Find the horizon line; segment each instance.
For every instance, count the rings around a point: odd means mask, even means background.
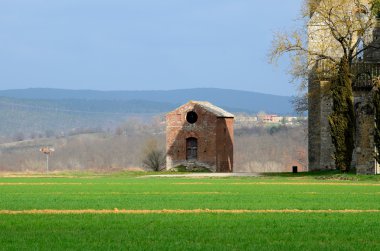
[[[129,89],[123,89],[115,90],[117,89],[110,90],[88,89],[67,89],[63,88],[41,87],[29,87],[27,88],[3,89],[0,89],[0,92],[7,91],[15,91],[36,90],[51,90],[72,91],[83,91],[104,92],[160,92],[181,91],[191,90],[202,89],[210,89],[219,90],[232,91],[245,92],[261,94],[268,95],[286,97],[291,97],[295,95],[283,95],[270,93],[266,93],[255,91],[250,90],[232,89],[228,88],[208,87],[199,87],[189,88],[167,89],[153,89],[141,90],[133,89],[135,90]]]

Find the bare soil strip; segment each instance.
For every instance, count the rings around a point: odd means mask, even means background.
[[[28,172],[20,173],[14,173],[4,172],[0,172],[0,177],[3,178],[50,178],[48,177],[55,178],[68,178],[72,177],[75,178],[75,176],[69,175],[51,175],[44,173],[43,175],[40,171],[40,173],[26,173]],[[50,174],[52,174],[51,172]]]
[[[142,183],[90,183],[72,182],[0,182],[0,186],[41,186],[60,185],[86,185],[90,186],[99,185],[145,185]]]
[[[48,183],[25,183],[17,182],[19,183],[14,182],[10,182],[4,183],[5,182],[1,183],[0,182],[0,186],[26,186],[24,185],[30,186],[28,185],[33,186],[56,185],[81,185],[84,183],[63,183],[59,182],[55,183],[52,182]]]
[[[8,194],[19,195],[32,195],[36,194],[41,195],[211,195],[215,194],[222,195],[233,194],[237,194],[239,193],[225,192],[135,192],[137,193],[131,192],[75,192],[71,193],[61,192],[43,192],[45,193],[37,192],[30,192],[32,193],[24,192],[13,192],[15,193],[10,193]]]
[[[351,194],[352,195],[380,195],[380,192],[349,192],[343,193],[345,192],[337,193],[333,192],[335,193],[329,193],[327,194],[330,195],[347,195],[347,193]],[[315,195],[326,195],[327,193],[319,192],[302,192],[298,194]]]
[[[98,209],[100,210],[92,209],[70,210],[39,209],[27,210],[0,210],[0,215],[13,215],[40,214],[106,214],[199,214],[210,213],[233,214],[256,214],[279,213],[292,213],[290,214],[299,213],[307,214],[318,213],[341,213],[345,214],[350,213],[380,213],[380,210],[375,209],[363,210],[352,209],[336,210],[323,210],[310,210],[288,209],[278,209],[280,210],[273,209],[251,210],[238,209],[234,210],[220,209],[191,209],[187,210],[179,209],[146,210],[134,210],[118,209],[116,208],[112,210],[108,209]]]

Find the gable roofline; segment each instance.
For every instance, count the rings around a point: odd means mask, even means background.
[[[169,112],[168,114],[176,111],[177,110],[182,108],[182,107],[187,105],[190,104],[196,105],[205,110],[215,115],[216,117],[221,118],[234,118],[235,116],[231,113],[228,112],[221,108],[214,105],[207,101],[194,101],[192,100],[184,104],[177,108]]]
[[[218,117],[225,118],[234,118],[234,115],[217,106],[214,105],[207,101],[191,101],[188,103],[194,103],[192,104],[198,105],[204,109],[214,114]]]

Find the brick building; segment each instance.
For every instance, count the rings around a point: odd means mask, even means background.
[[[166,128],[167,170],[179,166],[185,166],[190,170],[195,167],[203,167],[215,172],[233,172],[233,131],[234,115],[220,108],[215,106],[208,102],[200,101],[191,101],[170,112],[166,115],[166,119],[167,129]]]

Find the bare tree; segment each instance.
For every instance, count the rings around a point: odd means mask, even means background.
[[[271,61],[274,62],[281,56],[286,53],[291,53],[292,61],[292,67],[291,71],[294,77],[303,77],[310,74],[310,70],[318,63],[323,61],[328,65],[332,67],[339,67],[342,58],[346,58],[347,61],[351,66],[357,57],[362,55],[365,50],[377,48],[373,40],[372,33],[376,23],[377,7],[367,9],[368,1],[362,0],[306,0],[301,14],[302,26],[300,29],[289,32],[280,32],[275,34],[272,50],[270,54]],[[377,6],[380,0],[373,0],[371,6]]]
[[[163,150],[159,149],[158,144],[156,139],[152,138],[145,143],[145,146],[143,152],[143,158],[142,162],[144,167],[151,169],[155,171],[159,171],[164,168],[165,162],[165,154]]]
[[[352,77],[353,65],[356,61],[363,58],[364,53],[378,48],[378,38],[372,36],[376,21],[376,16],[379,9],[380,0],[374,0],[369,3],[365,0],[306,0],[302,13],[303,26],[298,30],[286,33],[277,33],[273,41],[273,46],[270,56],[273,63],[282,55],[289,53],[292,58],[292,74],[297,79],[302,79],[301,85],[311,85],[322,79],[330,81],[330,87],[327,93],[331,96],[333,103],[333,111],[329,118],[332,139],[335,147],[334,157],[336,166],[343,171],[348,171],[350,167],[354,145],[354,133],[355,115],[353,107]],[[308,76],[309,82],[304,81]]]

